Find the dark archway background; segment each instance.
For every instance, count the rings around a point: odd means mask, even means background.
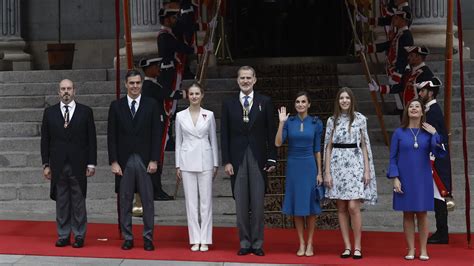
[[[347,55],[351,42],[351,30],[343,0],[235,0],[227,2],[227,32],[232,54],[236,58],[259,57],[320,56],[342,56]]]

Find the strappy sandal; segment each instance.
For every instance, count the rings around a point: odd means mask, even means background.
[[[351,255],[351,249],[344,249],[343,253],[340,255],[340,258],[344,258],[342,259],[349,258]]]

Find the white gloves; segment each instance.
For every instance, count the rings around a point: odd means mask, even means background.
[[[204,47],[205,51],[212,52],[213,52],[214,48],[214,45],[212,41],[208,41],[205,45]]]
[[[365,45],[360,44],[356,43],[354,47],[355,48],[355,52],[357,53],[361,53],[365,52],[365,47],[366,49]]]
[[[373,78],[368,85],[370,93],[371,92],[378,92],[380,88],[379,87],[375,80]]]
[[[363,21],[361,22],[367,23],[368,22],[368,18],[358,11],[357,11],[355,15],[356,22],[357,21]]]
[[[214,16],[212,20],[210,22],[209,20],[208,27],[211,28],[215,28],[217,25],[217,16]]]

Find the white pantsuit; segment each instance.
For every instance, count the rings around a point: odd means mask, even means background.
[[[191,114],[189,108],[177,113],[175,122],[176,142],[175,152],[176,160],[176,167],[181,170],[185,195],[190,244],[212,244],[212,187],[213,171],[214,167],[218,167],[218,153],[215,118],[213,112],[202,108],[195,126],[192,120]],[[199,225],[198,210],[202,219]]]

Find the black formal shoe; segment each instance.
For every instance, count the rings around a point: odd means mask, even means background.
[[[64,247],[68,245],[70,245],[70,239],[68,238],[64,238],[62,239],[58,239],[55,244],[56,247]]]
[[[153,251],[155,248],[153,242],[149,240],[145,239],[144,242],[144,250],[149,251]]]
[[[237,254],[237,255],[241,256],[250,254],[251,252],[252,254],[252,249],[250,248],[240,248],[240,249]]]
[[[124,250],[128,250],[132,249],[134,245],[133,240],[125,240],[122,245],[121,248]]]
[[[430,244],[449,244],[449,237],[447,236],[443,236],[437,232],[436,232],[428,238],[427,243]]]
[[[362,259],[363,257],[361,251],[362,250],[356,249],[355,249],[352,257],[354,258],[352,259]]]
[[[74,248],[82,248],[84,245],[84,239],[79,237],[78,237],[74,239],[76,240],[75,241],[72,246]]]
[[[167,194],[166,192],[162,191],[161,192],[157,194],[159,195],[155,195],[154,200],[161,201],[165,201],[174,200],[174,197]]]
[[[257,248],[259,249],[253,249],[252,251],[254,255],[259,256],[264,256],[265,254],[262,248]]]

